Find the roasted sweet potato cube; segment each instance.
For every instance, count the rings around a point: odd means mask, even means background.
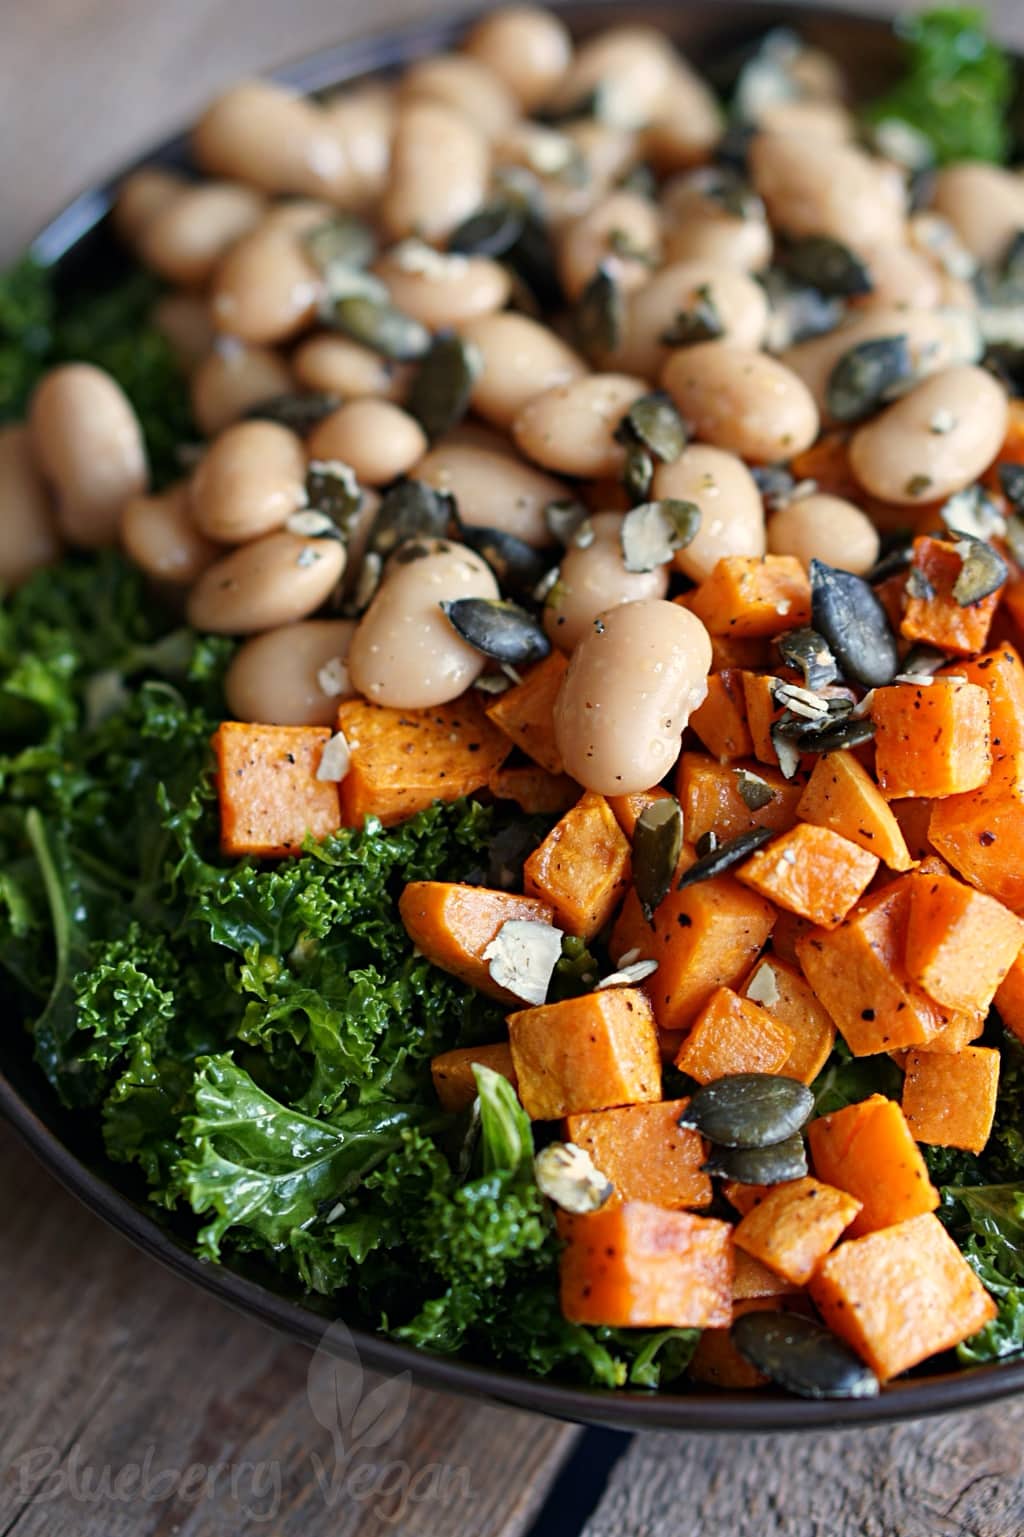
[[[734,1301],[738,1302],[753,1299],[791,1296],[798,1290],[791,1283],[775,1273],[742,1249],[736,1248],[733,1290]]]
[[[948,1025],[937,1034],[919,1046],[891,1054],[905,1066],[905,1060],[912,1050],[927,1053],[949,1054],[961,1051],[981,1035],[986,1024],[986,1012],[980,1011],[971,1013],[954,1013]]]
[[[563,771],[563,764],[554,737],[553,714],[554,703],[568,664],[567,657],[554,649],[548,657],[530,670],[520,683],[495,698],[486,711],[491,722],[528,756],[551,774],[560,775]]]
[[[435,800],[452,801],[482,788],[510,750],[507,737],[488,721],[478,697],[471,691],[458,700],[429,710],[402,710],[376,705],[358,698],[342,701],[338,711],[338,727],[345,735],[350,751],[350,768],[340,787],[343,823],[347,826],[360,827],[368,816],[375,816],[388,827],[430,806]]]
[[[1000,1052],[996,1049],[968,1046],[958,1053],[909,1052],[906,1064],[902,1106],[910,1131],[918,1142],[964,1149],[979,1154],[987,1143],[995,1113],[1000,1067]]]
[[[580,794],[580,786],[566,774],[553,774],[534,763],[521,762],[513,764],[503,764],[492,773],[488,782],[488,789],[495,798],[514,801],[528,815],[562,815],[575,803]]]
[[[988,782],[976,790],[940,800],[933,805],[929,825],[929,838],[939,854],[969,882],[1016,913],[1024,913],[1024,753],[1015,752],[996,765]]]
[[[657,799],[669,799],[669,792],[657,786],[649,790],[640,792],[633,792],[620,796],[608,797],[608,803],[625,837],[632,842],[637,822],[645,809]]]
[[[1024,1043],[1024,950],[1018,954],[995,995],[994,1004],[1006,1029]]]
[[[859,1199],[861,1208],[851,1225],[851,1235],[858,1236],[934,1210],[940,1201],[900,1105],[876,1093],[867,1099],[811,1121],[807,1133],[814,1171],[818,1178]]]
[[[706,1141],[695,1131],[677,1124],[689,1101],[681,1100],[644,1103],[567,1117],[566,1139],[586,1149],[599,1169],[614,1185],[613,1204],[637,1199],[670,1209],[710,1206],[712,1196],[711,1179],[702,1169],[707,1153]]]
[[[996,900],[978,892],[953,876],[910,876],[911,897],[905,954],[908,973],[931,997],[957,1011],[987,1011],[998,988],[1024,943],[1024,922]]]
[[[740,674],[743,687],[748,726],[750,732],[754,757],[760,762],[769,766],[778,766],[778,755],[771,738],[771,728],[784,712],[784,707],[776,703],[774,693],[775,675],[744,671]]]
[[[572,1114],[660,1099],[661,1071],[656,1028],[648,999],[640,990],[628,988],[611,988],[583,996],[512,1013],[508,1022],[514,1064],[523,1106],[533,1119],[553,1119]]]
[[[781,1184],[768,1191],[764,1198],[745,1215],[735,1229],[733,1242],[777,1274],[797,1286],[805,1286],[823,1259],[861,1209],[861,1202],[850,1194],[809,1176]]]
[[[743,1216],[761,1202],[772,1187],[766,1185],[748,1184],[730,1179],[723,1184],[722,1193],[727,1201]]]
[[[947,670],[983,688],[989,700],[992,756],[995,764],[1024,750],[1024,663],[1013,645],[1006,642],[973,660],[960,660]]]
[[[474,1064],[486,1066],[506,1077],[515,1088],[517,1083],[510,1047],[507,1041],[493,1044],[452,1049],[433,1058],[431,1064],[431,1073],[437,1097],[444,1111],[455,1112],[468,1108],[477,1096],[477,1088],[473,1070]]]
[[[559,1214],[559,1230],[566,1243],[559,1268],[562,1312],[570,1322],[621,1327],[727,1327],[732,1317],[733,1248],[731,1224],[685,1212],[669,1211],[641,1201],[632,1201],[587,1215]]]
[[[337,782],[316,778],[322,752],[331,735],[330,728],[268,725],[223,722],[211,740],[217,764],[216,781],[220,813],[220,839],[223,852],[230,855],[281,856],[300,853],[306,837],[321,839],[337,831],[341,823]]]
[[[952,594],[963,565],[963,558],[953,534],[951,542],[928,536],[914,539],[911,575],[917,574],[917,581],[908,582],[905,608],[900,629],[906,639],[929,644],[949,653],[967,656],[983,651],[999,600],[1000,590],[968,606],[962,606]],[[929,596],[914,596],[922,588]]]
[[[551,907],[537,900],[487,888],[437,881],[408,882],[399,901],[399,911],[410,939],[431,962],[475,988],[497,998],[515,1001],[515,995],[493,983],[484,952],[506,921],[528,921],[551,924],[553,916]]]
[[[732,635],[711,635],[712,657],[712,674],[731,668],[755,670],[772,666],[774,649],[771,640],[765,637],[739,637]],[[687,599],[692,595],[684,594],[673,600],[683,606],[690,607]]]
[[[882,1380],[887,1380],[972,1336],[996,1315],[997,1307],[935,1215],[923,1214],[841,1244],[824,1260],[808,1288],[827,1325],[859,1354]]]
[[[763,557],[729,556],[720,559],[711,573],[689,597],[689,609],[705,624],[710,633],[746,637],[766,637],[808,624],[811,616],[810,586],[806,570],[800,561],[790,556],[767,555]]]
[[[704,754],[683,751],[676,770],[676,793],[682,807],[687,839],[694,842],[713,831],[721,842],[757,827],[768,827],[782,832],[794,825],[801,787],[787,782],[779,771],[757,763],[723,764]],[[752,811],[740,791],[751,775],[757,776],[772,797]]]
[[[890,799],[905,796],[940,798],[971,791],[984,784],[991,774],[990,713],[987,693],[976,684],[945,677],[933,679],[930,684],[899,683],[877,689],[872,696],[871,715],[876,727],[876,772],[880,788]]]
[[[828,829],[873,854],[890,868],[898,872],[910,869],[914,863],[897,818],[865,768],[850,751],[838,751],[818,757],[797,807],[797,814],[802,820]]]
[[[727,987],[717,989],[697,1018],[676,1059],[676,1067],[703,1084],[728,1075],[753,1072],[776,1073],[781,1071],[793,1048],[794,1038],[790,1030],[757,1005],[749,1002]]]
[[[789,1028],[794,1037],[794,1044],[789,1057],[781,1069],[782,1074],[810,1084],[823,1068],[835,1044],[836,1026],[808,983],[795,966],[773,954],[761,960],[741,990],[743,996],[769,1012],[773,1019]]]
[[[779,906],[829,930],[836,927],[861,896],[879,868],[878,858],[827,828],[801,822],[754,853],[736,872],[739,880]]]
[[[722,762],[730,762],[753,755],[753,742],[747,720],[742,674],[738,669],[728,668],[711,674],[708,679],[708,690],[705,700],[690,716],[689,724],[711,755]]]
[[[527,894],[551,904],[559,926],[573,936],[589,939],[603,927],[623,898],[629,884],[631,853],[629,843],[623,834],[607,801],[602,796],[588,792],[562,817],[542,844],[529,856],[524,867],[524,886]]]
[[[731,1391],[748,1391],[767,1385],[769,1380],[743,1357],[732,1343],[730,1329],[713,1328],[702,1331],[687,1369],[687,1376],[692,1380],[708,1386]],[[777,1299],[770,1296],[734,1301],[733,1320],[750,1311],[778,1311],[781,1305]],[[741,1258],[741,1251],[736,1250],[736,1263],[738,1268]]]

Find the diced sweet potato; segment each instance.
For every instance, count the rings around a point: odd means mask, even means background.
[[[763,1200],[772,1187],[758,1184],[747,1184],[730,1179],[722,1185],[722,1195],[743,1217]]]
[[[689,597],[691,611],[704,622],[710,633],[747,637],[771,636],[808,624],[811,616],[810,588],[807,572],[799,560],[789,556],[768,555],[763,557],[729,556],[720,559],[712,572]]]
[[[345,826],[360,827],[368,816],[375,816],[388,827],[430,806],[435,800],[452,801],[482,788],[509,752],[508,738],[488,721],[478,697],[471,691],[458,700],[429,710],[406,711],[373,704],[357,697],[340,703],[337,726],[345,735],[350,751],[350,768],[340,787],[342,818]]]
[[[561,815],[575,803],[580,794],[580,786],[566,774],[552,774],[535,763],[502,764],[490,777],[487,786],[496,799],[513,800],[527,814]]]
[[[953,876],[910,876],[911,897],[905,956],[908,973],[932,998],[958,1011],[984,1011],[989,1007],[998,988],[1024,943],[1024,922],[998,902],[968,886]]]
[[[702,1331],[687,1369],[687,1376],[692,1380],[708,1386],[731,1391],[748,1391],[767,1385],[769,1380],[743,1357],[732,1343],[730,1329],[714,1328]],[[771,1296],[750,1298],[733,1303],[733,1320],[749,1311],[777,1311],[780,1307],[779,1301]],[[736,1250],[736,1265],[740,1263],[741,1251]]]
[[[705,1140],[695,1131],[677,1124],[689,1100],[644,1103],[567,1117],[566,1139],[588,1150],[596,1166],[614,1185],[613,1204],[637,1199],[670,1209],[708,1207],[712,1198],[711,1180],[702,1168],[707,1152]]]
[[[996,1315],[996,1306],[951,1238],[934,1215],[922,1214],[893,1226],[841,1244],[823,1262],[810,1284],[810,1294],[828,1326],[863,1358],[882,1380],[887,1380],[972,1336]]]
[[[558,923],[569,934],[586,939],[591,937],[607,922],[629,887],[631,849],[605,798],[589,791],[565,814],[541,845],[529,856],[524,867],[524,886],[527,894],[552,904]]]
[[[994,1004],[1006,1029],[1024,1043],[1024,951],[1020,951],[995,995]]]
[[[902,1103],[908,1126],[918,1143],[954,1147],[980,1154],[987,1143],[995,1113],[1001,1056],[997,1049],[968,1046],[958,1053],[908,1053]]]
[[[998,900],[1015,913],[1024,913],[1024,753],[1014,753],[997,765],[987,783],[977,790],[938,801],[933,807],[929,824],[929,836],[935,848],[969,883]]]
[[[778,766],[778,755],[771,738],[771,728],[784,712],[784,707],[776,704],[773,687],[775,680],[774,675],[743,670],[740,674],[744,695],[748,726],[751,737],[753,754],[758,761],[769,766]]]
[[[990,709],[991,749],[994,764],[1024,750],[1024,665],[1015,647],[1007,642],[973,660],[959,661],[948,670],[983,688],[988,696]]]
[[[497,697],[487,707],[487,716],[504,734],[507,738],[549,773],[559,775],[563,772],[563,764],[554,739],[553,708],[568,662],[563,653],[553,650],[548,657],[530,670],[521,682]]]
[[[780,1072],[784,1075],[810,1084],[824,1066],[835,1042],[836,1026],[808,983],[795,966],[774,954],[761,960],[741,990],[743,996],[769,1012],[774,1020],[788,1027],[794,1036],[794,1045]]]
[[[712,672],[716,673],[730,668],[752,670],[771,666],[773,661],[773,645],[769,638],[761,637],[740,637],[731,635],[710,635],[712,650]],[[686,600],[689,594],[673,600],[683,606],[690,607]]]
[[[530,921],[551,924],[554,915],[550,906],[537,900],[487,888],[444,882],[421,881],[407,883],[399,902],[399,911],[410,939],[430,961],[480,991],[504,1000],[515,1000],[515,995],[493,983],[484,952],[506,921]]]
[[[890,799],[905,796],[940,798],[972,790],[985,783],[991,772],[989,696],[978,685],[949,678],[935,678],[928,686],[900,682],[874,691],[870,712],[876,727],[876,772],[879,786]]]
[[[660,1099],[661,1071],[656,1029],[647,996],[635,988],[609,988],[589,995],[519,1011],[508,1018],[512,1055],[524,1108],[533,1119],[549,1120],[573,1114]]]
[[[876,1093],[867,1099],[812,1121],[806,1131],[816,1177],[856,1197],[863,1205],[849,1228],[854,1236],[884,1228],[924,1212],[933,1211],[940,1201],[900,1105]]]
[[[281,856],[300,853],[306,837],[321,839],[337,831],[341,823],[337,783],[316,778],[324,746],[331,737],[330,728],[268,725],[223,722],[211,740],[217,764],[216,781],[220,813],[220,839],[222,851],[230,855]]]
[[[864,493],[853,473],[849,461],[849,446],[850,432],[844,428],[825,432],[807,449],[794,456],[790,464],[791,471],[797,481],[814,480],[819,491],[861,504]]]
[[[690,716],[690,726],[710,753],[722,762],[729,762],[751,756],[753,752],[753,744],[747,720],[742,673],[737,669],[729,668],[712,674],[708,677],[708,691],[705,700]]]
[[[779,1073],[792,1052],[794,1041],[793,1033],[764,1010],[725,986],[717,989],[697,1018],[676,1059],[676,1066],[703,1085],[726,1075],[755,1072]]]
[[[905,1060],[911,1050],[921,1052],[947,1054],[961,1051],[975,1040],[984,1030],[986,1015],[984,1011],[955,1013],[947,1026],[926,1042],[914,1048],[907,1048],[899,1053],[893,1053],[894,1058],[903,1058],[901,1065],[905,1065]]]
[[[653,926],[646,922],[634,890],[629,893],[611,936],[611,954],[616,959],[635,948],[642,958],[658,960],[659,969],[647,982],[659,1027],[663,1032],[687,1029],[718,986],[737,986],[748,974],[771,931],[776,909],[727,874],[678,890],[671,890],[654,914]],[[695,861],[693,848],[685,848],[680,868],[685,869]]]
[[[559,1230],[566,1243],[560,1266],[561,1310],[570,1322],[621,1327],[727,1327],[732,1317],[733,1250],[731,1225],[718,1220],[660,1208],[637,1200],[585,1215],[559,1214]]]
[[[932,856],[934,852],[929,835],[929,826],[933,808],[936,803],[926,799],[906,797],[891,802],[891,808],[904,839],[912,861],[919,861]]]
[[[759,764],[723,764],[704,754],[683,751],[676,770],[676,792],[682,808],[687,840],[694,842],[713,831],[720,841],[726,841],[760,825],[782,831],[794,825],[801,787],[785,780],[779,771]],[[740,792],[744,774],[756,774],[772,793],[772,798],[755,810],[750,809]]]
[[[894,871],[906,871],[914,864],[897,818],[865,768],[850,751],[838,751],[818,757],[797,807],[797,814],[803,820],[829,829],[874,855]]]
[[[633,792],[620,796],[608,797],[608,803],[625,837],[632,843],[637,822],[645,809],[657,799],[669,799],[669,792],[657,786],[649,790],[640,792]]]
[[[905,609],[900,627],[902,635],[908,640],[926,643],[956,655],[973,655],[983,650],[999,599],[1001,588],[973,604],[962,607],[953,595],[953,588],[961,572],[963,560],[954,535],[951,542],[928,536],[914,539],[911,573],[917,575],[917,581],[908,583]],[[915,588],[930,590],[930,596],[914,597]]]
[[[801,822],[754,853],[736,872],[739,880],[778,905],[826,929],[836,928],[866,889],[880,865],[878,858],[827,828]]]
[[[473,1070],[474,1064],[484,1065],[508,1079],[515,1088],[517,1083],[509,1042],[500,1042],[491,1045],[457,1048],[434,1057],[430,1065],[435,1092],[442,1107],[447,1112],[458,1112],[472,1104],[478,1093]]]
[[[850,1194],[809,1176],[781,1184],[768,1191],[763,1200],[744,1215],[734,1232],[734,1243],[782,1277],[797,1286],[806,1285],[824,1258],[861,1209],[861,1202]]]
[[[793,1295],[797,1290],[792,1284],[770,1270],[751,1255],[737,1248],[735,1252],[735,1265],[733,1289],[734,1300],[738,1302],[761,1298],[774,1298]]]
[[[796,948],[797,942],[807,934],[814,931],[814,927],[805,919],[795,914],[779,909],[772,929],[771,946],[773,956],[794,966],[800,965]]]

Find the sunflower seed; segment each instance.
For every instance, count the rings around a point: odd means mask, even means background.
[[[752,812],[756,812],[772,802],[775,798],[775,791],[761,776],[744,769],[737,769],[735,771],[738,792],[747,808]]]
[[[870,585],[862,578],[813,559],[810,566],[813,628],[824,637],[845,676],[865,687],[878,687],[887,684],[898,670],[899,662],[896,640],[884,609]]]
[[[387,301],[359,294],[350,294],[335,301],[330,308],[329,321],[351,339],[388,358],[398,361],[416,360],[427,354],[431,346],[431,333],[421,323],[397,309]]]
[[[712,878],[726,871],[744,860],[775,835],[773,829],[761,827],[748,831],[722,844],[706,855],[698,859],[685,871],[678,884],[680,890],[704,880]]]
[[[624,986],[633,987],[645,980],[658,970],[658,961],[651,959],[641,959],[621,967],[595,983],[595,991]]]
[[[779,652],[784,662],[798,669],[803,674],[805,687],[810,690],[817,690],[834,682],[840,675],[836,661],[824,637],[808,626],[796,630],[785,632],[777,642]]]
[[[706,284],[697,288],[694,302],[688,309],[679,311],[673,320],[659,338],[663,345],[671,347],[684,347],[719,338],[724,334],[725,326],[711,293],[710,286]]]
[[[654,912],[668,892],[679,861],[683,837],[683,821],[680,805],[674,797],[656,799],[644,809],[636,823],[633,839],[633,878],[638,899],[647,922],[652,922]]]
[[[302,237],[302,244],[310,258],[322,274],[330,280],[331,274],[338,269],[361,269],[369,266],[377,253],[377,243],[372,229],[362,220],[351,214],[339,213],[328,221],[313,228]]]
[[[952,590],[952,596],[960,607],[972,606],[998,591],[1009,578],[1009,569],[1003,557],[989,544],[980,539],[965,535],[953,546],[963,562]]]
[[[795,1134],[769,1146],[744,1148],[736,1147],[714,1146],[703,1166],[707,1173],[746,1184],[774,1185],[806,1176],[808,1168],[805,1148],[801,1135]]]
[[[712,828],[699,837],[694,845],[696,854],[701,859],[713,853],[719,846],[718,834]]]
[[[800,766],[800,750],[781,728],[782,722],[776,722],[770,729],[770,739],[784,777],[789,781],[794,777]]]
[[[817,694],[793,684],[779,680],[772,689],[775,702],[796,715],[810,721],[818,720],[829,715],[829,703]]]
[[[354,587],[346,606],[346,612],[358,616],[368,607],[380,585],[383,569],[383,558],[375,551],[367,550],[359,567]]]
[[[306,436],[341,404],[340,397],[326,392],[308,393],[288,393],[275,396],[248,409],[245,414],[246,420],[267,420],[286,427],[302,436]]]
[[[319,668],[317,675],[318,686],[325,695],[331,698],[336,698],[350,691],[351,685],[350,678],[345,660],[339,656],[330,659]]]
[[[540,601],[535,598],[537,586],[548,573],[548,557],[517,537],[502,530],[464,525],[461,532],[461,541],[482,556],[494,572],[503,591],[524,600]]]
[[[758,1370],[782,1387],[800,1396],[814,1399],[863,1398],[878,1395],[880,1388],[878,1378],[849,1347],[818,1322],[798,1315],[772,1311],[743,1313],[732,1325],[730,1337],[737,1351]]]
[[[369,531],[367,550],[385,558],[406,541],[417,538],[443,538],[448,535],[453,522],[454,502],[450,495],[417,480],[407,479],[396,482],[384,495]]]
[[[641,445],[662,462],[671,463],[677,460],[687,444],[687,433],[685,425],[671,398],[663,392],[655,391],[636,400],[626,412],[614,433],[616,440],[627,445],[634,443]]]
[[[606,1203],[615,1190],[612,1182],[597,1169],[586,1149],[572,1143],[551,1142],[537,1154],[533,1162],[535,1180],[540,1191],[562,1209],[575,1214],[593,1213]]]
[[[620,540],[625,570],[632,573],[648,572],[671,561],[676,551],[686,547],[699,531],[701,517],[700,508],[693,502],[671,498],[643,504],[632,509],[623,519],[620,532]]]
[[[514,666],[541,660],[550,654],[551,644],[544,631],[534,617],[516,604],[504,600],[469,597],[440,603],[440,607],[457,633],[473,648],[496,661]]]
[[[337,731],[324,745],[317,771],[316,778],[321,781],[336,782],[342,781],[348,773],[351,761],[351,757],[349,744],[343,732]]]
[[[561,956],[563,934],[551,925],[533,920],[510,920],[502,924],[497,935],[483,951],[483,959],[488,962],[489,975],[497,986],[504,988],[526,1003],[536,1006],[544,1003],[555,967]]]
[[[591,361],[599,359],[615,350],[621,340],[624,321],[624,304],[621,289],[609,268],[601,263],[578,299],[572,314],[572,331],[577,347]]]
[[[841,356],[831,370],[826,385],[826,407],[832,418],[840,422],[855,422],[874,412],[889,398],[894,387],[913,378],[913,364],[906,335],[870,339],[855,346]]]
[[[791,242],[779,256],[780,265],[800,284],[810,286],[830,297],[849,298],[866,295],[874,290],[868,266],[855,252],[838,240],[824,236],[810,236]]]
[[[814,1095],[808,1087],[796,1079],[765,1073],[745,1073],[720,1078],[695,1090],[679,1120],[679,1125],[696,1129],[718,1146],[737,1149],[762,1149],[785,1142],[799,1132],[814,1110]]]
[[[513,686],[511,680],[503,673],[485,673],[475,679],[472,687],[479,692],[489,696],[498,696],[506,692]]]
[[[779,1001],[780,993],[776,972],[769,961],[763,961],[746,986],[744,991],[747,999],[760,1005],[770,1011]]]
[[[405,407],[420,423],[429,439],[434,440],[462,420],[468,409],[473,386],[483,367],[482,355],[475,345],[454,334],[434,338],[429,352],[418,367]]]

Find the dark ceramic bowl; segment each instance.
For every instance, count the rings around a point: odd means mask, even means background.
[[[370,1333],[353,1331],[363,1365],[389,1373],[409,1370],[424,1385],[488,1398],[570,1420],[635,1431],[657,1428],[712,1432],[823,1429],[952,1412],[1024,1391],[1024,1359],[959,1370],[934,1371],[895,1383],[875,1399],[812,1402],[773,1392],[724,1393],[697,1389],[680,1393],[587,1389],[420,1352]],[[315,1348],[331,1314],[274,1290],[273,1277],[260,1282],[193,1257],[185,1232],[155,1218],[136,1195],[111,1183],[95,1128],[60,1108],[31,1059],[29,1039],[11,1023],[0,1035],[0,1110],[50,1171],[91,1209],[156,1259],[238,1309]],[[841,60],[855,90],[877,90],[894,71],[899,54],[888,21],[841,12],[714,0],[714,4],[633,2],[627,10],[631,24],[655,24],[676,40],[692,60],[709,71],[774,25],[787,24]],[[414,58],[451,45],[465,21],[431,22],[343,45],[277,71],[279,79],[311,92],[370,73],[396,70]],[[125,262],[105,225],[113,184],[86,192],[58,214],[32,247],[42,261],[57,265],[62,284],[73,287]],[[622,0],[575,0],[563,12],[574,32],[583,36],[623,17]],[[187,142],[182,136],[145,155],[144,162],[187,163]]]

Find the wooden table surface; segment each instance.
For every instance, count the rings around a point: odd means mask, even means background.
[[[1019,1537],[1024,1531],[1024,1402],[930,1422],[844,1434],[779,1437],[594,1436],[539,1417],[391,1384],[327,1373],[327,1387],[349,1396],[348,1448],[314,1412],[307,1384],[310,1356],[165,1272],[93,1218],[46,1175],[5,1127],[0,1129],[0,1537],[208,1537],[258,1531],[318,1537],[394,1532],[435,1537],[548,1537],[844,1537]],[[367,29],[363,8],[313,0],[7,0],[3,7],[0,262],[8,260],[67,197],[182,122],[224,81]],[[1017,0],[990,6],[1002,35],[1024,42],[1024,9]],[[425,0],[386,0],[389,21],[430,14]]]

